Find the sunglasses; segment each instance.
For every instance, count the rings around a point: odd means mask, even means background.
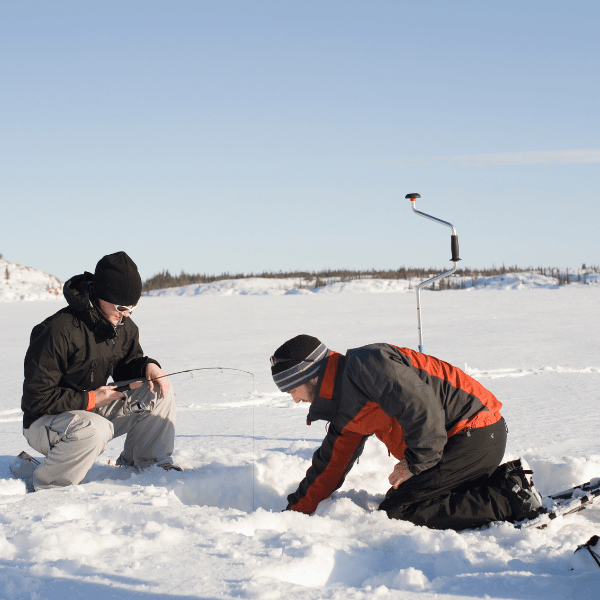
[[[113,304],[114,308],[120,313],[125,313],[127,312],[131,314],[133,311],[137,306],[137,305],[132,306],[128,306]]]
[[[271,366],[274,366],[279,363],[284,362],[294,361],[309,362],[314,362],[316,361],[311,359],[289,358],[283,358],[272,356],[271,355],[270,362]]]

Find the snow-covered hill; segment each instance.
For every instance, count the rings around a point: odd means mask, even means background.
[[[322,294],[337,293],[378,293],[414,291],[416,287],[422,280],[417,278],[405,279],[358,279],[347,281],[333,281],[321,287],[314,287],[315,282],[297,278],[254,278],[230,279],[150,291],[146,296],[190,296],[207,295],[218,296],[251,295]],[[533,270],[492,276],[478,277],[452,276],[442,281],[442,285],[454,289],[524,289],[545,288],[554,289],[559,287],[559,280],[555,277],[543,275]],[[568,272],[570,284],[588,285],[600,282],[600,274],[576,269],[570,269],[561,275],[565,279]]]
[[[46,300],[63,300],[62,289],[62,282],[54,276],[30,267],[14,263],[0,258],[0,302]]]
[[[315,287],[317,281],[300,278],[272,278],[248,277],[237,279],[229,279],[149,291],[145,295],[151,297],[174,296],[187,297],[204,295],[213,296],[264,295],[294,295],[356,293],[377,293],[412,292],[422,280],[418,278],[404,279],[375,279],[366,278],[344,281],[329,279],[324,286]],[[0,302],[44,300],[63,300],[61,280],[51,275],[27,266],[16,264],[0,258]],[[455,275],[441,281],[442,289],[510,289],[523,290],[543,288],[554,289],[561,287],[558,278],[533,271],[525,271],[491,276],[468,276]],[[563,285],[567,277],[570,285],[592,285],[600,283],[600,273],[582,269],[568,269],[560,274]],[[440,284],[436,283],[433,289],[439,289]]]

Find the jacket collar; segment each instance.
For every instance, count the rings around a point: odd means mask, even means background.
[[[71,309],[77,312],[78,317],[99,337],[105,339],[111,339],[117,337],[116,328],[106,319],[92,299],[91,288],[93,281],[93,275],[86,271],[84,274],[74,276],[65,283],[63,287],[63,293],[68,304]]]
[[[340,398],[340,382],[345,362],[345,356],[336,352],[332,351],[318,373],[317,391],[314,399],[310,406],[307,418],[307,424],[309,425],[314,421],[321,419],[331,422],[337,414]]]

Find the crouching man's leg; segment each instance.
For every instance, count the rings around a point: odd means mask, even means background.
[[[29,445],[46,457],[33,473],[33,484],[35,490],[73,485],[81,482],[97,458],[104,450],[107,443],[113,436],[113,426],[109,421],[97,414],[85,411],[72,411],[56,415],[46,415],[36,420],[24,433]]]
[[[174,388],[170,386],[167,395],[164,399],[157,384],[151,392],[146,382],[140,388],[127,393],[127,397],[116,402],[107,407],[98,410],[98,412],[110,420],[114,427],[114,437],[126,434],[124,449],[116,463],[121,466],[133,466],[137,468],[143,468],[152,464],[158,464],[164,467],[172,464],[172,455],[174,448],[175,427],[176,413]]]
[[[401,519],[436,529],[453,529],[457,530],[479,527],[490,522],[500,520],[514,520],[514,514],[509,497],[500,487],[486,485],[490,476],[495,472],[503,457],[506,443],[506,423],[501,419],[498,423],[482,428],[467,430],[449,438],[441,460],[436,466],[409,479],[396,489],[391,488],[379,508],[386,511],[390,518]]]

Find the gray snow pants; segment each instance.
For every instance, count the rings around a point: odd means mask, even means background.
[[[156,384],[151,392],[146,382],[140,388],[127,392],[125,397],[92,412],[76,410],[56,415],[44,415],[22,431],[29,445],[46,457],[34,471],[33,482],[34,490],[80,484],[110,439],[126,434],[124,449],[117,461],[117,465],[141,468],[155,463],[166,464],[172,463],[171,455],[174,448],[175,422],[175,396],[172,384],[165,399]],[[141,412],[133,412],[130,406],[139,401],[147,405],[147,409]],[[121,385],[129,382],[117,382]]]

